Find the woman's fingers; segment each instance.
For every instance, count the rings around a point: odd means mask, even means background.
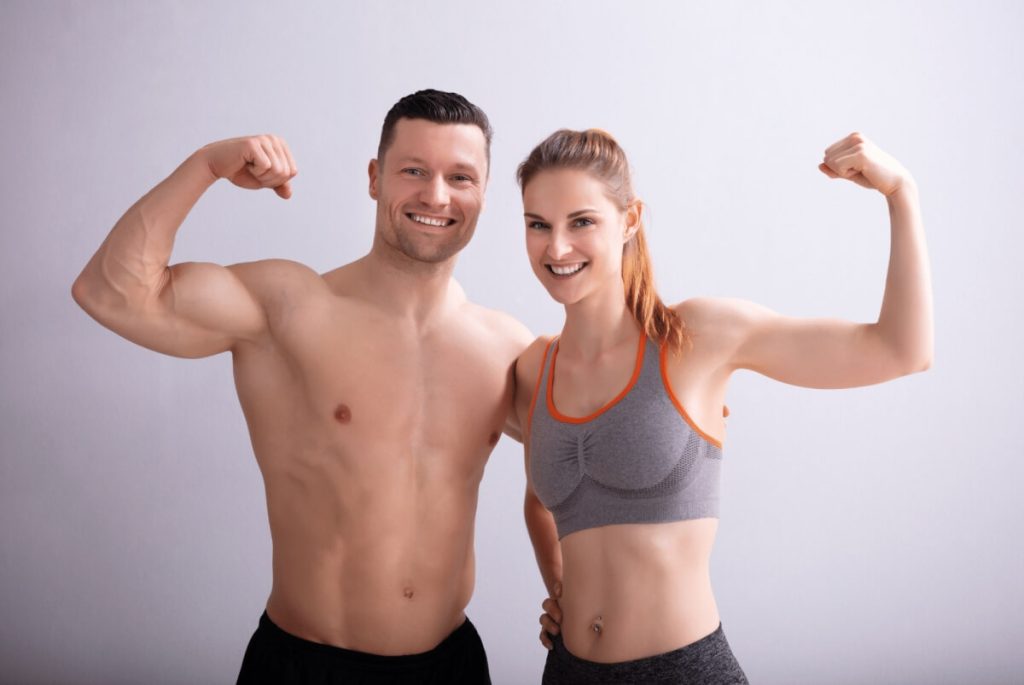
[[[823,162],[819,164],[818,168],[830,178],[838,178],[838,174],[833,171]]]
[[[553,649],[553,645],[551,641],[546,632],[543,629],[540,634],[539,638],[543,646],[549,651]]]
[[[540,615],[539,621],[545,631],[553,635],[560,633],[560,625],[552,619],[552,617],[547,614]]]
[[[829,146],[824,153],[826,158],[840,151],[845,148],[850,148],[858,144],[865,142],[865,137],[859,132],[853,132]]]
[[[542,608],[556,623],[560,623],[562,618],[560,606],[557,600],[553,598],[546,598],[542,604]]]

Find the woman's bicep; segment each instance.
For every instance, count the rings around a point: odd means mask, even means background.
[[[741,300],[730,300],[730,307],[735,347],[730,361],[733,368],[748,369],[788,384],[813,388],[845,388],[871,385],[904,375],[907,371],[896,354],[884,342],[878,332],[876,324],[861,323],[835,318],[803,318],[784,316],[758,304]]]

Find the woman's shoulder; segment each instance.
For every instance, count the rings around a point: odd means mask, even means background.
[[[680,317],[684,323],[686,331],[695,344],[702,344],[720,350],[728,349],[740,343],[746,336],[751,327],[766,309],[753,302],[739,298],[727,297],[698,296],[687,299],[671,307]]]
[[[732,297],[696,296],[685,300],[670,307],[689,325],[692,321],[695,325],[724,325],[740,323],[768,310],[762,306],[748,300]]]

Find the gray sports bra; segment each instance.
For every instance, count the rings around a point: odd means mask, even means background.
[[[665,351],[641,334],[634,372],[628,386],[614,399],[592,415],[578,419],[562,415],[554,405],[552,393],[554,369],[559,346],[554,339],[547,347],[528,417],[531,483],[539,499],[553,514],[560,539],[576,531],[599,526],[628,523],[657,523],[718,516],[719,483],[722,452],[720,443],[697,428],[673,394],[665,369]]]

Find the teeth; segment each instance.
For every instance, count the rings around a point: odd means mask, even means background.
[[[411,218],[420,223],[437,227],[443,227],[448,225],[449,221],[448,219],[440,219],[414,214],[410,214]]]
[[[576,263],[578,264],[565,266],[549,265],[553,272],[558,275],[569,275],[577,272],[582,269],[585,264],[583,263]]]

